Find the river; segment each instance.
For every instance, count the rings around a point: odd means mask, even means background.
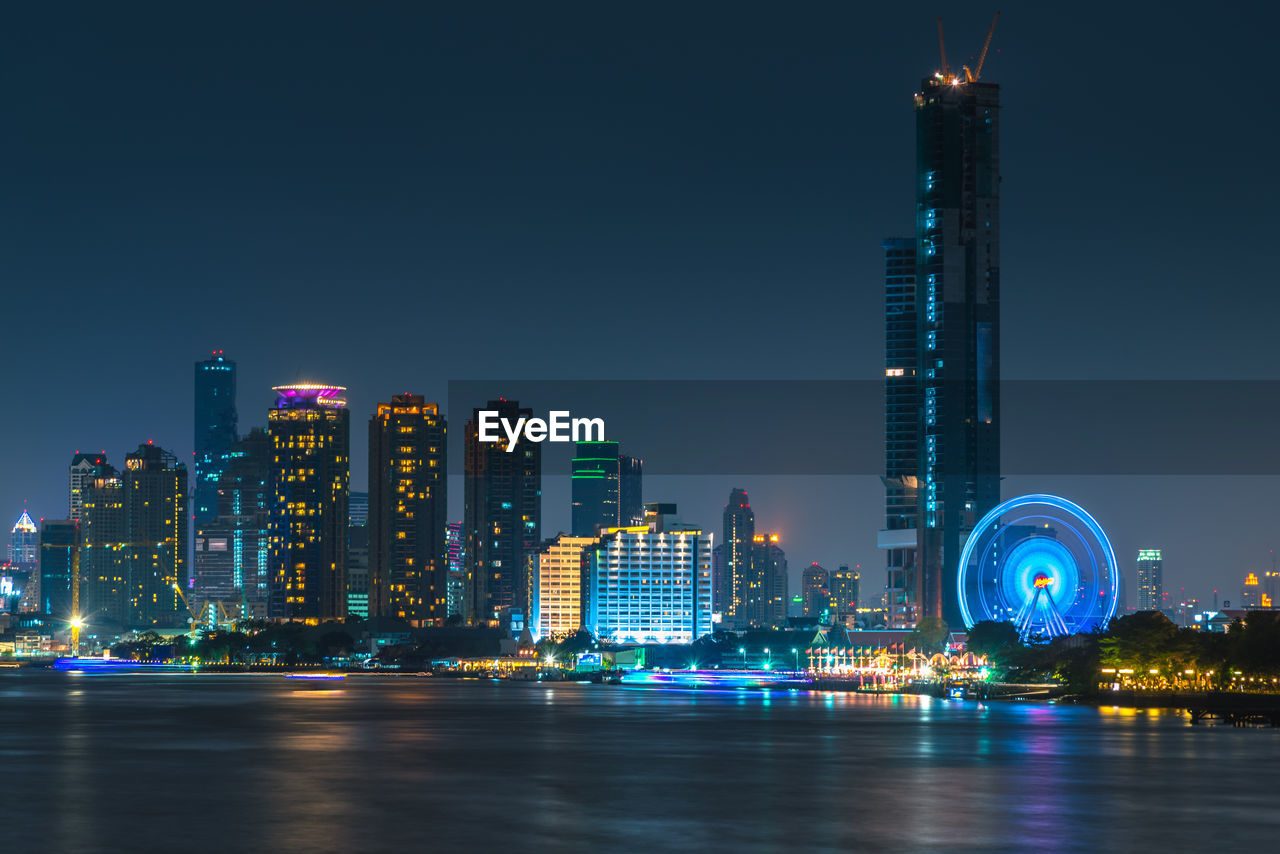
[[[341,682],[305,682],[264,675],[76,673],[0,670],[0,848],[14,852],[213,851],[316,852],[523,851],[833,851],[900,852],[1272,850],[1280,836],[1280,730],[1192,727],[1175,712],[812,692],[689,691],[658,688],[355,675]]]

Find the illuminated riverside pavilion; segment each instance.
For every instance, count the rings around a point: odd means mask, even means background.
[[[967,628],[981,621],[1013,621],[1024,640],[1046,640],[1059,636],[1105,629],[1117,609],[1118,569],[1112,546],[1100,525],[1082,508],[1066,499],[1046,494],[1031,494],[1003,502],[982,518],[969,537],[960,556],[958,576],[959,605]]]

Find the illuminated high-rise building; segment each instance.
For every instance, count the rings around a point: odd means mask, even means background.
[[[720,564],[720,577],[716,579],[714,605],[726,621],[749,620],[743,609],[745,589],[749,575],[755,530],[755,519],[745,490],[733,488],[724,510],[723,517],[724,536],[722,558]]]
[[[371,588],[370,561],[369,492],[348,491],[348,529],[346,582],[348,618],[367,619],[370,615]]]
[[[1263,590],[1258,574],[1249,571],[1245,577],[1242,585],[1241,600],[1241,607],[1247,609],[1257,609],[1263,606]]]
[[[7,553],[10,568],[6,571],[20,592],[15,608],[20,611],[30,612],[43,610],[43,600],[40,595],[39,550],[39,530],[25,508],[11,530]]]
[[[419,626],[442,624],[448,615],[446,424],[437,404],[426,402],[422,395],[406,394],[394,395],[389,403],[380,403],[369,423],[369,607],[371,616],[393,616]]]
[[[814,562],[802,572],[802,594],[804,598],[804,616],[826,620],[830,615],[831,609],[831,577],[829,571]]]
[[[0,563],[0,613],[6,614],[18,610],[18,604],[21,597],[21,584],[25,582],[16,571],[14,566],[6,560]]]
[[[1162,573],[1162,551],[1158,549],[1140,549],[1137,558],[1137,608],[1141,611],[1162,611],[1164,597]]]
[[[246,618],[266,618],[269,595],[269,558],[270,554],[269,509],[273,496],[271,480],[272,443],[264,430],[256,428],[237,441],[229,455],[217,488],[218,497],[215,518],[198,525],[195,536],[194,593],[191,597],[202,612],[227,613]]]
[[[858,570],[847,565],[840,565],[838,569],[831,573],[830,592],[832,605],[836,619],[841,622],[852,616],[856,616],[860,591],[860,574]]]
[[[589,550],[588,628],[600,638],[615,642],[658,643],[688,643],[712,632],[711,550],[713,537],[696,526],[679,521],[674,504],[645,504],[646,525],[603,530],[599,544]]]
[[[720,582],[724,574],[724,542],[715,545],[712,551],[712,586],[713,594],[716,598],[713,606],[718,620],[723,618],[720,608],[719,598]]]
[[[104,462],[92,480],[85,482],[82,487],[80,565],[79,569],[81,588],[80,614],[92,626],[104,621],[123,625],[129,624],[131,617],[131,591],[128,583],[131,553],[124,476]]]
[[[599,528],[619,527],[620,523],[620,488],[621,468],[618,442],[610,441],[575,442],[571,471],[571,533],[576,536],[594,537]]]
[[[590,594],[589,561],[588,550],[594,548],[598,541],[595,536],[584,537],[563,534],[546,542],[536,554],[534,561],[535,591],[531,605],[531,625],[535,637],[559,639],[571,635],[584,627],[588,613]]]
[[[343,387],[306,383],[274,387],[278,400],[268,413],[267,433],[271,443],[271,501],[268,524],[270,540],[268,617],[275,619],[315,622],[346,617],[346,581],[350,427]]]
[[[236,363],[225,357],[222,350],[214,350],[209,359],[194,363],[194,457],[193,520],[197,526],[214,518],[218,511],[218,486],[237,440]]]
[[[638,458],[620,454],[618,442],[590,441],[576,443],[571,472],[571,532],[577,536],[593,536],[598,528],[641,525],[644,521],[643,494],[643,461]]]
[[[84,453],[77,451],[74,455],[68,471],[68,519],[79,520],[83,498],[83,488],[86,483],[92,480],[106,463],[105,453]]]
[[[785,553],[780,545],[781,537],[776,533],[755,533],[753,536],[750,567],[744,587],[744,611],[751,626],[760,627],[785,627],[788,590],[788,569]]]
[[[461,521],[446,523],[446,543],[448,571],[448,594],[449,600],[448,617],[463,617],[465,613],[465,552]]]
[[[918,484],[920,438],[923,422],[918,367],[920,357],[916,308],[916,246],[914,238],[892,238],[884,241],[885,374],[884,385],[885,417],[884,445],[885,461],[885,525],[878,535],[877,544],[886,554],[886,590],[889,628],[904,629],[913,627],[919,617],[920,593],[918,526],[920,515]]]
[[[28,571],[39,563],[39,537],[38,528],[25,508],[21,515],[12,527],[7,552],[8,561],[20,570]]]
[[[920,423],[917,497],[920,503],[920,533],[918,557],[920,616],[938,616],[954,627],[962,623],[957,594],[957,564],[962,547],[977,521],[1000,502],[1000,418],[999,85],[953,74],[946,68],[924,81],[915,97],[916,129],[916,268],[915,285]]]
[[[128,624],[138,626],[176,626],[185,624],[188,612],[179,595],[180,584],[184,593],[188,586],[189,513],[188,473],[185,465],[177,462],[176,455],[148,442],[127,455],[122,475],[127,539],[125,553],[127,582],[131,599]]]
[[[74,591],[78,582],[76,552],[79,545],[79,523],[75,520],[41,520],[39,536],[39,584],[42,601],[42,612],[62,621],[70,620],[75,615],[73,609]]]
[[[619,459],[620,475],[619,525],[624,527],[643,524],[644,517],[643,500],[643,460],[639,458],[623,455]]]
[[[370,568],[369,527],[351,524],[348,529],[346,584],[346,595],[348,618],[368,619],[371,614],[371,594],[372,586]]]
[[[495,442],[479,442],[478,427],[479,408],[466,424],[464,438],[464,543],[466,567],[466,622],[486,625],[498,620],[500,610],[515,608],[527,614],[529,593],[528,563],[541,541],[541,443],[521,442],[508,454],[505,433]],[[514,425],[518,419],[532,417],[532,409],[520,407],[517,401],[490,400],[484,408]]]

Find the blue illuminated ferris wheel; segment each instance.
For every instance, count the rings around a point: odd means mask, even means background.
[[[1032,494],[1005,501],[983,517],[969,537],[960,556],[958,576],[959,603],[967,628],[983,620],[1014,622],[1023,640],[1045,640],[1062,635],[1105,629],[1117,608],[1118,569],[1112,548],[1104,531],[1086,511],[1068,500],[1048,494]]]

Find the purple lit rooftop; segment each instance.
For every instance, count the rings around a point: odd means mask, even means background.
[[[322,407],[331,407],[335,408],[345,406],[346,402],[342,395],[346,391],[346,387],[311,383],[300,383],[273,387],[273,391],[277,394],[276,409]]]

